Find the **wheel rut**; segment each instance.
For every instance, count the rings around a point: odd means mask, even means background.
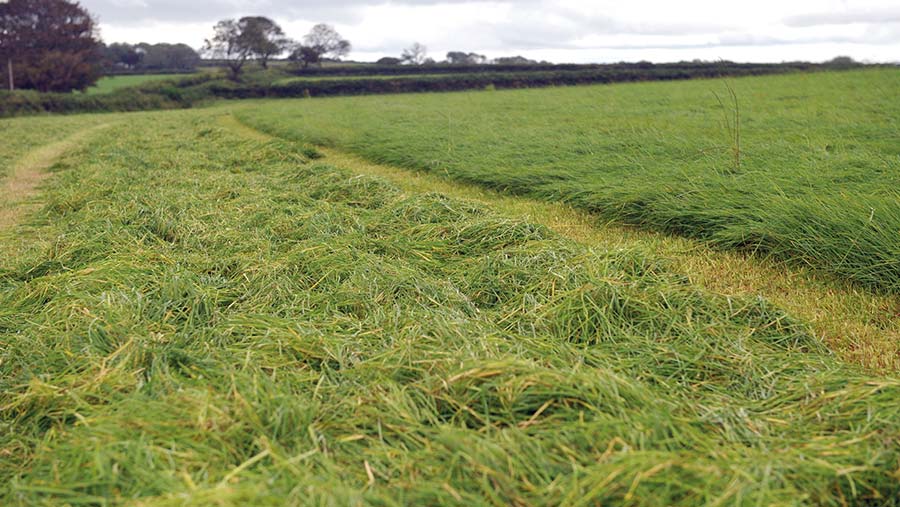
[[[0,229],[10,228],[19,223],[26,214],[33,209],[32,199],[37,193],[38,187],[50,174],[46,171],[64,155],[84,145],[90,137],[99,131],[110,127],[112,123],[106,123],[89,128],[54,143],[48,144],[27,153],[13,164],[7,176],[0,180]]]

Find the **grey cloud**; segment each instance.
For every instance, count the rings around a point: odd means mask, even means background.
[[[823,43],[846,44],[894,44],[900,41],[900,31],[874,41],[868,37],[830,36],[790,38],[767,37],[744,33],[737,33],[727,34],[717,37],[715,41],[704,43],[677,43],[655,44],[619,44],[596,46],[581,49],[604,49],[627,50],[650,49],[695,49],[721,47],[749,47],[786,46],[819,44]]]
[[[900,6],[895,7],[887,7],[879,9],[866,9],[857,11],[823,12],[792,16],[784,19],[784,23],[788,26],[793,27],[806,27],[826,25],[842,25],[859,23],[872,24],[900,23]]]
[[[669,23],[649,22],[629,23],[606,16],[589,14],[573,9],[561,9],[557,12],[571,20],[579,29],[581,36],[593,34],[622,34],[653,35],[673,35],[718,33],[732,28],[729,24],[696,22],[686,23]]]
[[[221,0],[82,0],[82,4],[104,23],[130,26],[157,21],[166,22],[214,22],[220,19],[249,14],[258,14],[289,21],[327,21],[332,23],[353,24],[361,22],[363,8],[390,5],[425,7],[436,5],[460,5],[478,3],[478,0],[303,0],[255,0],[251,1]],[[691,23],[687,24],[647,23],[631,24],[557,5],[549,0],[498,0],[498,2],[514,5],[516,9],[513,18],[490,24],[495,31],[509,31],[511,40],[528,40],[527,34],[545,32],[568,40],[596,33],[632,33],[652,35],[675,35],[687,33],[714,33],[729,28],[720,24]],[[549,19],[563,20],[554,25]]]
[[[597,15],[586,15],[581,12],[560,9],[551,11],[555,16],[549,16],[545,13],[539,15],[521,11],[502,21],[477,23],[466,30],[464,39],[472,43],[481,42],[474,45],[482,49],[495,49],[509,47],[525,49],[539,49],[575,47],[574,41],[593,35],[622,35],[669,36],[707,34],[717,34],[729,30],[730,26],[722,24],[679,23],[627,23],[610,17]]]
[[[82,5],[98,17],[100,22],[125,26],[132,26],[155,22],[182,22],[186,23],[205,22],[213,23],[221,19],[250,14],[259,14],[288,19],[305,18],[309,15],[314,19],[325,14],[341,16],[341,21],[353,19],[353,10],[340,7],[333,2],[318,2],[306,8],[297,7],[296,2],[271,0],[248,2],[236,2],[225,0],[208,0],[201,2],[186,0],[148,0],[144,1],[122,0],[82,0]]]
[[[214,22],[220,19],[250,14],[258,14],[290,21],[299,20],[315,21],[324,20],[334,23],[349,23],[358,22],[361,18],[361,9],[365,7],[374,7],[390,3],[396,5],[423,5],[469,3],[473,0],[376,0],[292,0],[258,0],[248,1],[226,0],[81,0],[82,5],[97,16],[101,22],[132,26],[136,24],[158,21],[167,22]]]
[[[785,38],[744,33],[748,29],[733,21],[676,23],[647,17],[647,21],[627,21],[599,13],[568,7],[552,0],[399,0],[81,0],[83,5],[98,16],[101,23],[118,27],[134,27],[158,22],[171,24],[186,23],[214,23],[220,19],[250,14],[266,15],[282,22],[327,22],[341,25],[342,32],[347,29],[358,52],[396,54],[411,42],[400,29],[371,41],[352,37],[352,28],[363,26],[365,9],[386,6],[425,7],[439,5],[454,5],[466,10],[466,4],[492,2],[514,6],[506,19],[470,19],[446,33],[435,33],[420,42],[434,47],[473,51],[498,52],[556,49],[588,49],[578,42],[591,36],[647,36],[645,44],[638,38],[633,44],[601,46],[595,49],[687,49],[691,48],[769,46],[826,43],[862,44],[897,44],[900,40],[900,6],[877,9],[814,13],[783,19],[784,25],[795,33],[778,34]],[[867,23],[865,33],[858,36],[807,36],[809,26]],[[708,43],[686,43],[678,38],[685,35],[702,36]]]

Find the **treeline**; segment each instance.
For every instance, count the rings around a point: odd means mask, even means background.
[[[142,43],[136,44],[114,43],[109,45],[103,45],[100,50],[102,56],[103,74],[108,75],[139,74],[148,73],[175,73],[194,72],[201,63],[201,56],[192,48],[185,44],[169,44],[165,43],[155,44]]]
[[[3,64],[2,82],[5,89],[12,90],[24,88],[45,92],[66,92],[74,90],[83,90],[94,84],[99,77],[100,71],[96,23],[89,13],[76,3],[59,0],[34,1],[30,0],[7,0],[0,3],[0,60]]]
[[[99,39],[96,21],[89,12],[77,3],[64,0],[9,0],[0,4],[0,60],[3,64],[2,86],[8,90],[35,90],[39,92],[67,92],[75,90],[83,91],[92,86],[103,74],[186,72],[193,72],[201,61],[200,55],[186,44],[129,44],[117,43],[106,45]],[[50,103],[61,103],[55,97],[40,100]],[[18,98],[8,99],[20,102],[24,99]]]
[[[785,64],[740,64],[729,62],[702,63],[687,62],[679,64],[550,65],[516,66],[416,66],[386,67],[368,66],[337,68],[310,68],[295,76],[298,71],[274,70],[245,73],[240,80],[228,79],[223,74],[201,73],[187,78],[151,83],[102,95],[19,93],[0,92],[0,117],[47,112],[62,113],[127,111],[191,107],[202,102],[219,99],[314,97],[373,94],[457,91],[479,89],[504,89],[649,81],[680,80],[702,78],[732,77],[851,68],[801,62]]]

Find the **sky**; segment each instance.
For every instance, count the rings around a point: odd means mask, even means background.
[[[518,1],[420,0],[81,0],[81,4],[98,18],[104,42],[183,42],[199,49],[219,19],[261,14],[277,21],[291,38],[300,39],[317,22],[332,24],[354,47],[349,59],[371,62],[383,56],[397,56],[415,41],[427,46],[429,56],[441,61],[448,51],[476,52],[491,57],[521,55],[532,59],[574,63],[632,61],[729,60],[745,62],[822,61],[841,55],[872,62],[900,62],[900,0],[687,0],[671,1],[649,0],[522,0]]]

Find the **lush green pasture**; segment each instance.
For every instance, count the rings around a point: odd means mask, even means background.
[[[900,379],[864,373],[833,358],[800,322],[762,298],[727,297],[704,292],[650,253],[626,249],[596,250],[560,237],[548,229],[471,202],[432,193],[406,192],[387,182],[317,161],[315,152],[288,141],[262,141],[230,129],[211,110],[105,116],[119,125],[57,163],[44,189],[42,209],[21,227],[0,234],[0,505],[704,505],[896,505],[900,489]],[[447,97],[451,104],[482,98],[473,94]]]
[[[99,79],[96,85],[86,90],[86,93],[90,95],[105,94],[113,92],[120,89],[133,87],[147,83],[161,81],[177,80],[181,78],[193,76],[194,74],[183,73],[185,74],[155,74],[133,75],[109,76],[103,77]]]
[[[723,247],[757,251],[811,266],[867,286],[896,293],[900,290],[900,79],[900,70],[869,70],[852,72],[799,74],[729,80],[737,99],[736,108],[724,81],[711,80],[492,92],[367,97],[255,104],[238,113],[243,121],[270,134],[348,149],[372,160],[431,171],[508,192],[567,202],[610,219],[701,238]]]

